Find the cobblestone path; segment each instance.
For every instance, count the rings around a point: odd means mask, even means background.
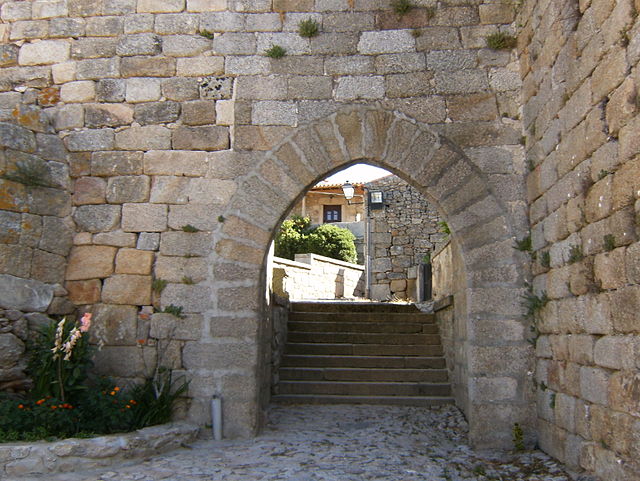
[[[538,450],[516,455],[473,452],[466,442],[466,423],[458,410],[451,406],[428,408],[385,406],[321,406],[307,405],[303,406],[274,406],[269,413],[269,424],[261,435],[255,439],[219,442],[202,440],[187,448],[128,464],[113,466],[94,471],[48,475],[34,479],[52,481],[150,481],[161,480],[184,481],[253,481],[264,480],[321,481],[398,481],[495,480],[512,481],[519,480],[562,481],[571,479],[559,464]]]

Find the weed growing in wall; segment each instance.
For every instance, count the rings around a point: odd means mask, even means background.
[[[170,314],[178,318],[183,319],[186,317],[183,313],[183,307],[181,306],[177,306],[173,304],[170,304],[164,308],[161,312],[164,313]]]
[[[317,22],[311,18],[303,20],[299,23],[298,28],[298,32],[300,36],[305,38],[309,38],[313,37],[317,35],[319,31],[319,26]]]
[[[616,245],[615,236],[611,234],[608,234],[603,237],[603,241],[604,247],[607,252],[609,252],[615,249]]]
[[[390,3],[393,10],[397,15],[402,16],[409,12],[409,11],[413,6],[410,0],[394,0]]]
[[[568,263],[573,264],[580,261],[584,258],[584,253],[583,255],[582,247],[579,245],[573,245],[575,246],[571,246],[569,253]]]
[[[550,253],[549,251],[545,251],[541,253],[540,258],[540,265],[544,268],[550,268],[550,261],[551,261],[550,257]]]
[[[284,57],[286,54],[286,49],[278,45],[272,45],[269,49],[265,50],[265,54],[266,56],[271,58],[278,59]],[[220,215],[219,220],[221,216]]]
[[[512,430],[512,439],[515,451],[520,452],[525,450],[524,439],[524,433],[522,428],[519,423],[515,423]]]
[[[161,279],[157,278],[159,279],[154,279],[152,282],[152,291],[161,294],[164,289],[165,289],[168,283],[168,281]]]
[[[208,30],[204,29],[199,29],[195,32],[199,35],[208,39],[213,39],[214,37],[214,33]]]
[[[486,45],[490,48],[496,50],[511,49],[517,46],[517,39],[513,36],[504,32],[496,32],[486,37]]]
[[[192,233],[199,232],[200,230],[190,224],[189,224],[182,226],[181,230],[185,232]]]
[[[518,240],[516,239],[514,247],[517,250],[523,252],[532,252],[532,241],[531,236],[530,234],[523,238],[524,239]]]

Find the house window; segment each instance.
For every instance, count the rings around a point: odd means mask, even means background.
[[[323,223],[340,222],[341,220],[341,205],[323,205]]]

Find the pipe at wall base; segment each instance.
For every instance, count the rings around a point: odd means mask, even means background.
[[[214,440],[218,441],[222,439],[222,415],[221,398],[217,396],[213,396],[211,403],[212,426],[213,438]]]

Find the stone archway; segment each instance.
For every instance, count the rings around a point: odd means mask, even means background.
[[[457,311],[465,318],[456,349],[460,362],[456,400],[469,419],[471,440],[475,445],[506,447],[511,446],[511,433],[514,422],[532,426],[534,417],[528,372],[532,369],[532,351],[526,341],[520,302],[524,287],[525,264],[512,247],[514,237],[523,237],[522,223],[515,219],[504,199],[511,186],[496,184],[453,143],[434,128],[411,119],[402,114],[373,106],[347,106],[332,115],[299,127],[267,153],[250,156],[256,161],[247,168],[238,189],[214,234],[214,251],[211,256],[214,307],[209,313],[209,322],[235,316],[249,326],[245,349],[229,362],[237,377],[232,394],[244,412],[228,412],[226,416],[254,416],[243,428],[253,430],[259,425],[260,412],[259,401],[264,375],[261,363],[267,337],[260,324],[264,292],[264,259],[275,229],[287,214],[292,204],[313,184],[327,175],[359,161],[365,161],[391,171],[421,191],[445,216],[459,245],[466,271],[466,288]],[[192,414],[203,404],[196,397]]]

